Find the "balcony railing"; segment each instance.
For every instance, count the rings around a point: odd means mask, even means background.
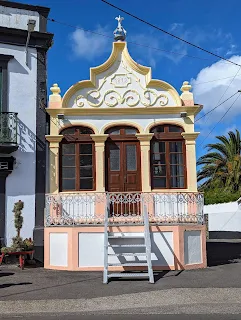
[[[46,195],[45,220],[45,226],[71,226],[103,224],[106,207],[109,213],[109,224],[143,224],[143,209],[144,205],[147,207],[150,224],[172,224],[189,223],[204,224],[203,213],[204,197],[202,193],[140,193],[94,193],[52,194]]]
[[[6,144],[17,145],[17,130],[18,120],[17,113],[11,112],[0,112],[0,144]]]

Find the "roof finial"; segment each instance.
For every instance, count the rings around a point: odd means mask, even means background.
[[[114,18],[118,21],[118,25],[114,32],[114,37],[115,41],[125,41],[127,32],[126,31],[123,27],[121,23],[125,19],[119,15],[119,17]]]

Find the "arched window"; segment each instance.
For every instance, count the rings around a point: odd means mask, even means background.
[[[149,132],[154,133],[154,135],[151,141],[151,169],[152,185],[152,189],[158,189],[185,188],[186,186],[186,167],[185,146],[184,139],[181,134],[184,131],[181,127],[173,125],[166,124],[153,127]]]
[[[116,140],[114,139],[120,140],[118,139],[126,140],[131,139],[131,140],[135,139],[137,140],[136,136],[134,135],[139,132],[138,131],[136,128],[128,126],[116,126],[108,129],[107,129],[105,133],[108,134],[109,134],[109,139]]]
[[[59,159],[60,175],[60,191],[76,191],[95,190],[95,169],[94,148],[94,144],[90,135],[94,133],[90,128],[84,127],[71,127],[63,130],[61,133],[64,136],[60,145],[60,155]]]

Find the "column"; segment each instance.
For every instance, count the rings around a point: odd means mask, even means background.
[[[142,192],[149,192],[151,191],[151,187],[150,160],[150,141],[153,137],[153,133],[148,133],[146,134],[136,134],[136,136],[140,142],[141,154],[141,168],[142,188]]]
[[[5,200],[6,194],[5,196],[6,186],[6,179],[9,173],[10,172],[0,172],[0,242],[1,246],[4,246],[5,244],[5,226],[6,220],[5,218],[6,214],[5,210],[6,206]]]
[[[11,174],[14,168],[15,157],[11,156],[6,156],[8,157],[0,157],[0,166],[1,164],[0,173],[0,243],[1,247],[6,245],[5,241],[7,240],[6,237],[7,232],[6,231],[6,222],[7,208],[6,197],[9,195],[6,195],[6,180],[9,174]],[[12,210],[12,208],[9,209]]]
[[[196,132],[192,133],[182,133],[183,138],[184,136],[186,147],[186,156],[187,176],[187,187],[188,191],[192,192],[196,192],[197,190],[197,179],[196,160],[196,150],[195,146],[196,142],[195,141],[199,134],[199,132]]]
[[[105,164],[104,166],[105,161],[104,160],[105,142],[108,136],[108,134],[101,134],[97,135],[93,134],[91,136],[92,139],[95,143],[95,151],[96,171],[96,191],[99,192],[105,192]]]
[[[57,194],[59,191],[59,144],[61,141],[63,137],[63,135],[49,135],[45,137],[48,142],[49,140],[49,176],[50,188],[49,192],[52,193]]]

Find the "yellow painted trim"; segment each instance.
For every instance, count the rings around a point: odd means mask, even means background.
[[[175,88],[168,83],[164,81],[160,80],[152,79],[151,72],[151,68],[149,67],[143,66],[135,62],[130,55],[128,51],[126,42],[113,42],[112,52],[107,60],[102,64],[96,67],[90,68],[90,80],[86,80],[80,81],[70,87],[66,92],[63,97],[62,102],[62,107],[66,108],[71,98],[75,93],[81,89],[86,88],[90,88],[96,89],[96,78],[98,74],[102,73],[110,68],[118,58],[121,51],[125,59],[131,68],[135,71],[145,76],[146,84],[146,88],[154,86],[165,89],[171,94],[175,101],[178,106],[182,106],[182,101],[178,93]]]
[[[136,138],[137,137],[139,141],[144,142],[149,142],[152,138],[154,134],[152,133],[143,133],[139,134],[136,134]]]
[[[137,123],[126,120],[122,120],[118,121],[113,121],[112,123],[112,121],[102,127],[100,131],[101,134],[104,134],[106,130],[110,129],[111,127],[120,126],[128,126],[135,127],[139,132],[140,133],[144,133],[143,128]]]
[[[147,83],[147,88],[150,87],[156,87],[164,89],[170,93],[170,94],[174,99],[177,105],[178,106],[182,106],[182,101],[177,91],[173,86],[166,82],[162,80],[155,79],[151,79],[149,83]]]
[[[62,114],[72,116],[81,116],[86,115],[84,116],[105,115],[137,115],[143,114],[141,115],[162,114],[180,114],[180,112],[187,112],[187,116],[195,115],[202,110],[202,106],[198,105],[193,106],[175,106],[153,107],[136,107],[130,108],[132,107],[126,108],[66,108],[52,109],[48,108],[46,109],[47,113],[56,118],[58,114]]]
[[[93,130],[95,134],[99,134],[99,131],[97,127],[90,123],[84,123],[80,121],[76,121],[76,122],[69,124],[64,125],[59,128],[59,133],[63,130],[69,128],[77,126],[80,126],[87,127]]]
[[[200,132],[187,133],[185,132],[183,133],[181,133],[181,134],[185,140],[190,141],[195,141],[198,136],[200,133]]]
[[[187,179],[187,185],[189,190],[192,191],[197,191],[197,176],[196,159],[196,155],[195,140],[186,140],[186,159]]]
[[[151,191],[150,168],[150,141],[153,135],[154,134],[136,134],[137,137],[140,142],[141,156],[141,172],[142,188],[142,192],[149,192]]]
[[[108,137],[110,135],[106,134],[97,134],[99,135],[95,134],[92,134],[90,135],[93,141],[98,144],[99,143],[103,143],[104,145],[104,143]]]
[[[148,125],[145,129],[145,132],[148,133],[149,133],[152,128],[159,125],[164,125],[168,124],[172,125],[176,125],[182,127],[186,132],[186,127],[185,123],[181,122],[182,121],[173,120],[169,119],[169,120],[164,119],[159,121],[154,121]]]
[[[95,151],[96,171],[96,191],[99,192],[105,192],[105,162],[104,158],[105,152],[105,142],[108,137],[108,135],[107,134],[103,134],[97,135],[92,134],[91,136],[95,143]]]
[[[63,135],[45,135],[46,140],[51,143],[60,143],[62,141],[63,137]]]

